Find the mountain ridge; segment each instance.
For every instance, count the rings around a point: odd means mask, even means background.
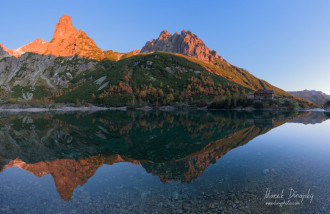
[[[150,70],[157,70],[159,76],[152,76],[151,79],[155,80],[162,77],[164,72],[168,72],[173,74],[177,71],[186,71],[192,68],[202,67],[208,72],[215,74],[228,81],[223,89],[228,87],[238,85],[249,90],[240,90],[242,96],[246,92],[262,89],[273,90],[276,97],[297,100],[308,104],[308,102],[294,96],[254,76],[247,71],[232,65],[218,55],[216,51],[210,49],[205,45],[203,41],[190,31],[183,30],[180,34],[176,33],[172,35],[166,30],[162,31],[158,38],[148,42],[141,50],[135,50],[128,53],[119,53],[111,50],[105,51],[99,48],[93,40],[83,31],[73,27],[71,17],[63,14],[56,26],[52,40],[49,42],[38,39],[20,48],[13,50],[0,45],[0,91],[6,90],[7,95],[1,95],[0,99],[7,99],[11,97],[10,93],[20,95],[13,98],[22,98],[25,100],[30,100],[35,96],[32,92],[36,86],[42,86],[39,91],[49,91],[48,95],[43,97],[49,99],[51,93],[62,94],[62,88],[68,89],[70,94],[73,88],[78,88],[86,82],[92,82],[97,80],[87,80],[81,73],[88,74],[89,78],[93,78],[97,74],[93,71],[103,67],[104,76],[111,72],[112,67],[106,66],[106,60],[115,61],[121,61],[136,56],[140,59],[134,63],[139,63],[142,69],[140,72],[150,73]],[[122,67],[126,70],[128,80],[136,66],[129,64]],[[206,94],[220,95],[224,96],[224,92],[214,94],[212,91],[221,89],[208,86],[208,91]],[[156,58],[142,65],[139,62],[144,60],[149,54]],[[152,55],[154,53],[159,53],[159,50],[176,56],[165,56],[163,53],[159,59],[160,54]],[[170,66],[161,62],[157,63],[159,66],[154,67],[151,63],[157,62],[160,60],[172,64]],[[108,87],[112,84],[119,84],[120,82],[109,81],[104,87]],[[90,96],[99,95],[100,89],[94,89],[97,91],[91,92]],[[226,97],[238,96],[228,91]],[[170,61],[174,59],[178,63],[184,63],[175,65]],[[149,77],[141,82],[141,88]],[[202,69],[198,68],[198,70],[193,70],[199,74]],[[125,63],[129,63],[135,60],[126,60]],[[187,61],[177,58],[178,57],[185,58]],[[177,91],[178,94],[187,92]],[[147,85],[152,84],[149,80]],[[202,94],[200,89],[198,89],[200,94]],[[180,73],[178,77],[183,76]],[[237,89],[228,89],[232,91]]]
[[[49,54],[57,56],[69,56],[78,55],[82,57],[99,58],[97,57],[103,58],[104,56],[103,50],[99,48],[93,40],[89,37],[88,37],[86,33],[80,29],[79,32],[74,26],[73,28],[71,17],[67,15],[63,15],[57,24],[54,32],[53,37],[48,46],[47,50],[44,54]]]
[[[167,30],[163,30],[160,34],[158,38],[151,41],[146,42],[145,46],[142,46],[141,53],[148,53],[152,52],[161,51],[181,54],[186,56],[195,57],[200,60],[211,63],[218,59],[225,61],[221,56],[218,56],[217,52],[208,48],[205,44],[197,35],[192,33],[190,30],[186,31],[187,30],[182,30],[180,34],[176,32],[174,35],[170,34]]]
[[[301,91],[287,91],[294,96],[307,100],[314,103],[320,104],[324,104],[326,100],[330,100],[330,95],[327,94],[321,91],[313,90],[306,90],[308,89]]]
[[[76,55],[80,56],[99,60],[104,58],[104,51],[97,46],[96,44],[82,29],[78,30],[72,25],[72,21],[70,15],[63,15],[61,17],[56,25],[54,33],[52,38],[50,42],[43,40],[39,38],[28,44],[18,48],[14,49],[6,48],[4,45],[0,44],[1,47],[11,55],[16,57],[20,57],[25,53],[30,52],[45,55],[50,55],[68,57]]]
[[[8,49],[4,46],[1,43],[0,45],[2,48],[4,50],[10,54],[11,55],[16,57],[20,57],[23,54],[27,52],[33,52],[39,54],[43,54],[47,49],[49,42],[45,41],[40,38],[37,38],[37,39],[23,46],[16,49]]]

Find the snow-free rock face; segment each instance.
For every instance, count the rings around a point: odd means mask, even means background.
[[[49,43],[39,38],[32,42],[19,48],[15,49],[9,49],[5,48],[2,44],[2,48],[7,51],[10,55],[17,57],[19,57],[23,54],[27,52],[31,52],[39,54],[44,54],[47,49]]]
[[[63,39],[72,37],[78,32],[76,28],[73,27],[71,17],[68,15],[62,15],[64,16],[60,17],[59,21],[56,25],[55,31],[53,35],[52,41],[50,41],[54,44],[59,43],[62,41],[57,41]]]
[[[188,56],[187,58],[195,64],[204,67],[208,71],[223,77],[232,82],[253,90],[263,89],[270,90],[274,90],[275,96],[293,97],[290,94],[264,81],[257,78],[245,70],[232,65],[225,61],[216,52],[209,49],[196,35],[189,31],[184,31],[173,35],[164,30],[157,39],[147,43],[141,51],[137,50],[126,53],[120,53],[112,51],[104,51],[98,47],[92,39],[88,37],[84,31],[78,30],[73,26],[70,16],[64,15],[60,19],[56,26],[52,40],[49,42],[38,39],[26,45],[16,49],[8,49],[1,45],[0,56],[0,102],[15,101],[21,102],[20,98],[27,100],[55,97],[49,94],[61,96],[65,93],[61,89],[71,87],[65,94],[72,92],[72,88],[78,89],[84,82],[92,81],[84,77],[85,72],[93,72],[96,65],[103,65],[92,59],[100,60],[105,59],[116,61],[123,59],[142,53],[161,51],[182,54]],[[174,72],[172,62],[167,62],[167,65],[163,64],[163,68],[169,72]],[[44,92],[46,87],[51,93],[32,93],[32,91]],[[99,68],[109,72],[110,67],[99,66]],[[101,91],[90,88],[92,95]],[[153,69],[151,65],[147,64],[146,70]],[[133,69],[134,65],[127,64],[127,66]],[[163,78],[163,76],[156,76],[152,78]],[[82,91],[77,94],[82,94],[86,92]],[[31,94],[35,95],[39,94],[40,96],[31,96]],[[207,66],[204,62],[210,63]],[[154,61],[159,61],[156,57]],[[186,67],[182,65],[177,67]],[[128,63],[128,61],[122,63]]]
[[[190,31],[184,31],[186,30],[181,31],[181,34],[176,33],[173,35],[168,32],[169,31],[163,30],[157,40],[148,41],[145,45],[141,50],[141,53],[146,53],[158,51],[162,51],[182,54],[188,56],[195,57],[203,61],[208,62],[212,62],[216,59],[221,58],[219,59],[223,60],[221,56],[220,58],[215,50],[210,50],[198,36],[194,34]]]
[[[19,57],[25,53],[29,52],[46,55],[63,56],[69,56],[78,55],[84,57],[96,59],[100,59],[104,58],[104,54],[102,49],[98,48],[96,44],[85,32],[80,29],[79,32],[74,26],[73,28],[71,17],[67,15],[63,15],[60,19],[56,26],[53,36],[52,40],[49,42],[43,40],[39,38],[28,44],[19,48],[15,49],[8,49],[1,45],[3,50],[7,51],[11,56]]]
[[[31,52],[39,54],[44,54],[47,49],[49,42],[43,40],[39,38],[32,42],[20,48],[16,49],[17,52],[23,52],[21,53]]]
[[[44,86],[55,92],[59,88],[65,85],[73,78],[81,72],[89,69],[96,65],[96,62],[79,56],[75,56],[62,58],[57,58],[51,55],[44,55],[32,53],[25,53],[19,57],[11,56],[0,47],[0,101],[4,95],[9,94],[15,86],[24,87],[28,86],[33,88],[39,86]],[[23,100],[25,93],[22,92],[22,96],[17,97]],[[32,95],[29,99],[33,99]]]
[[[0,45],[0,60],[3,58],[8,57],[11,55],[7,52],[5,47],[1,44]]]
[[[67,84],[73,78],[81,72],[89,69],[96,65],[96,62],[85,58],[95,58],[102,57],[103,51],[97,48],[96,44],[81,30],[79,31],[72,26],[72,22],[70,16],[64,15],[57,24],[53,38],[50,43],[39,38],[28,44],[17,49],[8,49],[1,45],[0,46],[0,100],[8,100],[13,89],[15,88],[20,92],[22,87],[29,91],[22,91],[22,94],[17,97],[19,99],[30,100],[35,97],[35,87],[42,87],[53,92]],[[71,52],[76,42],[76,52]],[[62,58],[55,58],[59,56],[67,56]]]
[[[87,57],[97,59],[102,59],[104,55],[102,49],[98,48],[96,44],[92,39],[88,37],[86,33],[80,29],[79,32],[74,26],[73,28],[71,17],[67,15],[63,15],[60,19],[56,26],[55,31],[53,37],[48,46],[47,50],[44,54],[49,54],[57,56],[71,56],[76,54],[83,57]]]

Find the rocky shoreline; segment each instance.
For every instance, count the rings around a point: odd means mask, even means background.
[[[125,106],[119,107],[103,107],[91,105],[86,106],[64,105],[42,105],[38,106],[24,105],[0,105],[0,112],[37,112],[58,111],[62,111],[66,112],[71,111],[95,111],[114,110],[118,110],[122,111],[133,110],[147,111],[156,110],[165,111],[188,110],[196,110],[200,111],[215,110],[230,110],[247,111],[251,111],[258,110],[260,109],[248,108],[223,109],[209,109],[205,106],[206,107],[188,106],[153,106],[133,107],[129,107]],[[271,110],[269,109],[261,109],[264,110]]]
[[[83,106],[78,106],[74,104],[54,104],[32,105],[8,104],[0,105],[0,112],[37,112],[58,111],[62,111],[66,112],[71,111],[93,111],[116,110],[124,111],[131,110],[139,110],[144,111],[157,110],[164,111],[187,110],[196,110],[203,111],[212,110],[210,111],[219,110],[224,110],[247,111],[254,111],[258,110],[267,111],[294,111],[294,109],[290,109],[286,108],[267,108],[259,109],[251,107],[241,107],[233,108],[215,109],[207,108],[207,106],[202,107],[196,106],[170,106],[172,105],[164,106],[147,106],[149,105],[138,107],[129,106],[113,107],[107,107],[97,106],[90,104]],[[330,109],[295,109],[299,111],[315,111],[330,112]]]
[[[0,106],[0,112],[38,112],[59,111],[67,112],[74,111],[94,111],[115,110],[125,110],[128,108],[124,107],[100,107],[91,105],[87,106],[82,106],[62,105],[44,105],[40,106],[20,105],[2,105],[4,106]]]

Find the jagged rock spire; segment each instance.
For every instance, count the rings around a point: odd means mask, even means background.
[[[210,49],[205,45],[203,41],[190,31],[182,30],[180,35],[177,31],[174,35],[170,34],[170,33],[164,29],[156,40],[148,41],[145,45],[141,50],[141,53],[145,53],[158,51],[162,51],[181,54],[197,58],[206,62],[213,62],[217,59],[223,60],[222,57],[219,57],[216,51]]]

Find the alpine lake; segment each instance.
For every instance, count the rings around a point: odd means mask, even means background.
[[[330,113],[322,112],[271,112],[259,111],[247,112],[222,110],[217,111],[117,111],[77,112],[9,113],[0,113],[0,213],[62,213],[228,213],[330,213]]]

